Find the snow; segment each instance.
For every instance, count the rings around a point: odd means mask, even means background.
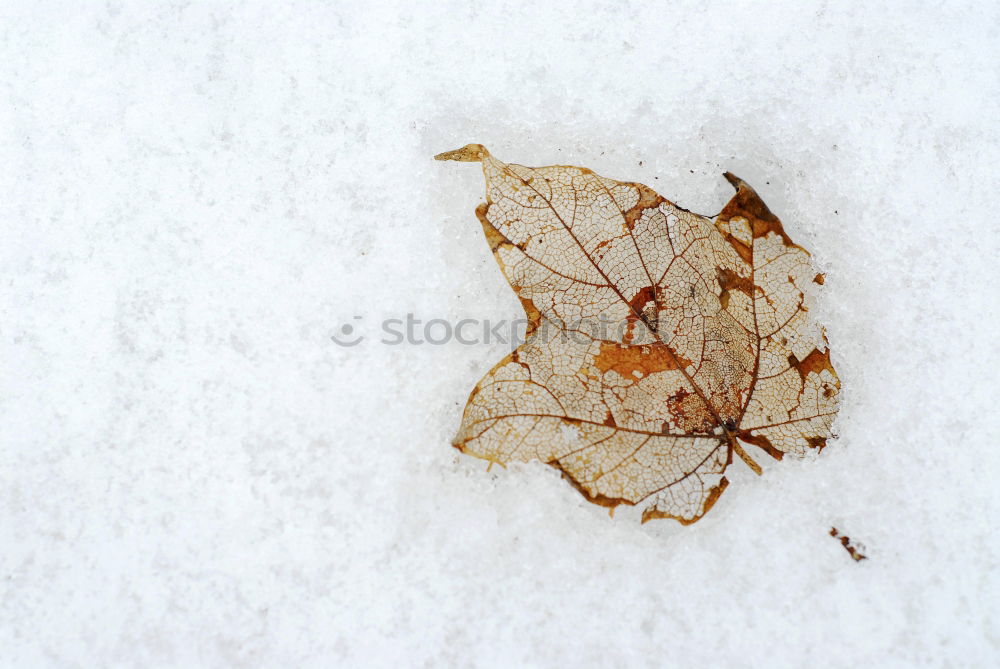
[[[996,195],[1000,162],[999,6],[988,1],[940,3],[363,3],[7,3],[0,11],[0,222],[0,666],[724,666],[991,665],[1000,660],[999,495]],[[643,181],[690,210],[714,215],[732,192],[720,173],[729,170],[751,183],[828,276],[818,307],[844,387],[838,440],[813,461],[770,463],[761,479],[734,462],[727,491],[705,519],[687,528],[668,520],[639,524],[637,511],[607,516],[541,464],[490,469],[448,447],[469,390],[511,344],[381,345],[379,324],[384,318],[514,319],[521,309],[494,264],[472,211],[484,193],[478,165],[433,162],[431,155],[472,142],[484,143],[499,159],[531,165],[579,163],[609,177]],[[863,545],[869,559],[857,564],[828,532],[833,526]],[[332,343],[346,322],[366,338],[353,348]]]

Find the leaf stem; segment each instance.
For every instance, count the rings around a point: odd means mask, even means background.
[[[762,469],[749,455],[740,445],[734,437],[730,437],[730,443],[731,447],[736,454],[759,476],[763,473]]]

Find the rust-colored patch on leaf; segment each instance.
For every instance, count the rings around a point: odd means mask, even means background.
[[[628,343],[632,342],[635,337],[636,326],[643,322],[647,325],[653,325],[650,320],[649,312],[649,308],[655,305],[656,299],[656,290],[654,286],[643,286],[629,302],[630,311],[626,315],[625,319],[626,325],[626,329],[624,335],[624,341]],[[653,318],[655,318],[655,307],[654,310]]]
[[[717,268],[717,281],[721,289],[720,300],[723,309],[727,309],[729,304],[729,295],[731,290],[736,290],[744,293],[753,300],[755,289],[753,282],[749,278],[740,276],[732,270],[728,268]]]
[[[822,451],[826,446],[828,440],[824,437],[813,436],[815,437],[808,437],[807,440],[809,447],[818,451]]]
[[[802,361],[797,360],[794,355],[789,355],[789,364],[798,371],[804,381],[809,374],[817,374],[823,371],[827,371],[836,378],[836,373],[831,362],[828,350],[821,351],[817,349],[813,349]]]
[[[637,203],[627,211],[624,212],[624,222],[627,228],[631,231],[635,226],[636,220],[640,218],[645,211],[649,209],[654,209],[666,200],[651,189],[641,184],[633,184],[636,188],[639,195]]]
[[[680,360],[663,344],[645,346],[624,346],[608,340],[600,343],[600,352],[594,359],[594,365],[603,373],[613,370],[625,378],[641,378],[657,372],[678,369],[682,366],[690,365],[690,361]]]
[[[519,296],[519,299],[525,311],[528,322],[526,330],[526,337],[531,336],[539,326],[542,318],[541,313],[529,298]]]
[[[794,245],[784,231],[780,221],[769,209],[759,197],[754,190],[741,179],[728,172],[723,175],[737,189],[737,193],[730,201],[719,215],[720,219],[746,218],[750,222],[754,239],[764,237],[772,232],[779,235],[788,247]]]
[[[486,219],[486,214],[488,207],[484,202],[476,208],[476,214],[482,225],[486,239],[492,251],[496,251],[501,245],[511,243]]]
[[[742,432],[737,435],[740,440],[758,447],[776,460],[782,460],[785,453],[775,447],[766,436],[758,435],[754,435],[748,431]]]
[[[726,243],[727,241],[745,263],[753,263],[753,253],[750,245],[741,240],[736,238],[732,233],[725,233],[723,237]]]
[[[829,534],[836,539],[838,539],[841,544],[849,554],[856,563],[868,558],[856,548],[851,542],[849,537],[845,535],[841,535],[836,527],[831,527]]]
[[[726,173],[736,192],[717,217],[703,217],[680,208],[644,185],[604,178],[585,168],[566,166],[532,168],[500,162],[479,144],[438,155],[438,159],[481,163],[487,184],[487,201],[476,209],[487,243],[525,310],[529,323],[527,341],[488,372],[471,393],[455,443],[460,450],[493,463],[539,460],[557,468],[588,501],[608,507],[643,504],[642,519],[673,518],[687,525],[712,509],[729,482],[724,475],[736,456],[758,475],[763,471],[741,444],[756,446],[776,460],[824,449],[830,436],[840,387],[822,332],[809,321],[807,292],[825,281],[812,268],[808,253],[792,242],[781,223],[747,183]]]

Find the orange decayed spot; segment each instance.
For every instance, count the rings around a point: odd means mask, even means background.
[[[600,352],[594,359],[594,365],[602,372],[614,371],[624,377],[629,378],[637,373],[645,377],[656,372],[677,369],[690,364],[689,361],[679,360],[665,345],[637,346],[624,346],[613,342],[605,341],[600,343]]]

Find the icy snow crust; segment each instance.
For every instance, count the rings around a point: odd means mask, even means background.
[[[987,667],[998,660],[998,413],[996,409],[998,94],[996,67],[1000,9],[992,2],[847,6],[804,3],[522,4],[304,3],[68,5],[20,2],[0,8],[0,152],[0,547],[0,666],[854,666],[867,664]],[[450,448],[469,390],[512,344],[383,345],[378,324],[385,318],[514,319],[522,310],[493,260],[473,211],[484,193],[480,166],[433,162],[432,155],[472,141],[517,164],[580,164],[610,178],[643,182],[686,209],[713,216],[731,196],[726,169],[750,183],[827,276],[816,303],[843,386],[836,439],[813,461],[767,462],[759,479],[738,461],[726,472],[733,484],[708,516],[688,528],[666,519],[641,525],[635,508],[609,517],[540,463],[493,469]],[[870,559],[856,564],[829,531],[835,526]],[[354,348],[335,345],[345,323],[365,339]]]

